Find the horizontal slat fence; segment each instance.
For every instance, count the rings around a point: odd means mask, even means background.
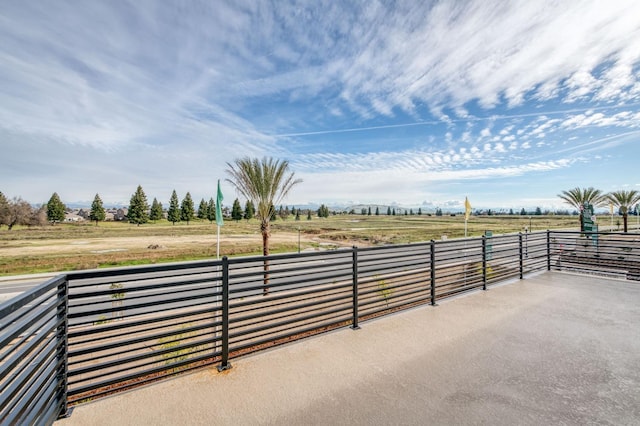
[[[231,367],[231,358],[340,327],[358,328],[359,321],[424,304],[435,305],[438,300],[546,270],[555,270],[608,275],[640,280],[640,236],[636,234],[583,234],[572,232],[549,231],[408,244],[256,257],[74,272],[57,277],[0,306],[1,335],[0,340],[0,424],[48,424],[67,411],[67,405],[92,399],[206,365],[217,364],[220,371]]]
[[[283,342],[340,326],[351,319],[352,308],[351,297],[353,271],[352,264],[352,254],[350,250],[335,251],[250,258],[229,259],[229,350],[233,355]]]
[[[0,424],[6,425],[37,424],[51,424],[61,413],[66,411],[67,402],[66,387],[66,353],[67,349],[66,310],[66,278],[60,275],[0,306],[0,318],[2,330],[0,336]]]
[[[361,319],[372,317],[404,307],[414,306],[418,304],[431,303],[430,275],[431,267],[430,257],[431,249],[431,244],[424,244],[397,245],[357,249],[357,267],[358,301],[357,310]]]
[[[109,393],[145,383],[198,366],[214,363],[219,355],[219,335],[215,330],[221,326],[221,261],[81,272],[69,274],[69,399],[71,403],[89,400]]]
[[[553,270],[573,272],[634,280],[640,280],[640,234],[603,233],[599,234],[591,233],[578,234],[569,232],[552,232],[549,239],[550,249],[550,265]]]

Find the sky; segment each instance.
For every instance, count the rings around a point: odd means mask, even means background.
[[[605,191],[640,188],[640,4],[637,0],[593,1],[283,1],[237,0],[229,1],[73,0],[58,2],[0,0],[0,191],[9,197],[20,197],[32,203],[45,203],[55,191],[66,204],[90,203],[97,192],[107,206],[127,203],[140,184],[150,201],[155,197],[166,206],[174,188],[181,200],[188,190],[195,201],[215,197],[217,179],[221,179],[226,205],[239,195],[226,180],[228,164],[239,158],[271,156],[288,162],[293,173],[302,180],[283,202],[287,205],[326,204],[332,206],[378,204],[408,207],[462,209],[466,196],[474,208],[568,208],[556,195],[564,189],[593,186]]]

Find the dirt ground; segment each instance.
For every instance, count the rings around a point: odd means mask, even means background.
[[[7,246],[0,246],[0,257],[19,256],[44,254],[49,255],[54,253],[61,254],[96,254],[135,250],[141,250],[150,248],[161,249],[176,249],[189,246],[216,246],[217,239],[216,235],[191,235],[187,236],[157,236],[68,239],[40,240],[23,240],[13,241]],[[250,235],[245,234],[231,235],[220,235],[220,241],[221,251],[224,252],[225,245],[246,245],[255,244],[261,246],[262,242],[261,234],[256,234]],[[296,245],[298,241],[298,234],[280,232],[271,236],[270,241],[271,245],[282,244]],[[306,248],[310,245],[321,246],[328,243],[324,242],[317,238],[301,235],[300,240],[302,246]]]

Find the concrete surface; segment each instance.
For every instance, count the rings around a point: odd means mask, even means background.
[[[361,324],[361,330],[345,329],[232,361],[233,369],[221,374],[212,368],[75,407],[70,417],[55,423],[59,426],[78,425],[145,425],[178,424],[235,425],[270,424],[302,425],[443,424],[531,425],[550,424],[640,424],[640,283],[556,273],[549,273],[442,302],[438,307],[426,306]]]

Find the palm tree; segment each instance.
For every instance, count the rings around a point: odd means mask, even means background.
[[[591,187],[583,189],[578,187],[565,191],[563,191],[559,194],[557,196],[576,209],[580,212],[579,218],[580,222],[580,231],[583,232],[583,214],[582,210],[585,203],[591,204],[596,206],[602,203],[606,199],[601,190]]]
[[[623,229],[626,234],[627,232],[628,212],[631,206],[632,206],[640,201],[640,193],[635,190],[624,191],[626,190],[621,190],[606,194],[606,199],[616,207],[618,208],[623,217]]]
[[[255,215],[260,222],[263,244],[263,254],[266,258],[269,254],[270,221],[273,214],[273,206],[281,203],[293,186],[301,182],[301,179],[294,179],[294,173],[289,171],[289,163],[285,160],[281,161],[263,156],[262,160],[245,157],[240,159],[236,159],[233,164],[227,163],[229,168],[225,171],[232,178],[225,180],[232,184],[241,195],[256,205]],[[268,294],[269,272],[269,264],[267,259],[264,259],[264,295]]]

